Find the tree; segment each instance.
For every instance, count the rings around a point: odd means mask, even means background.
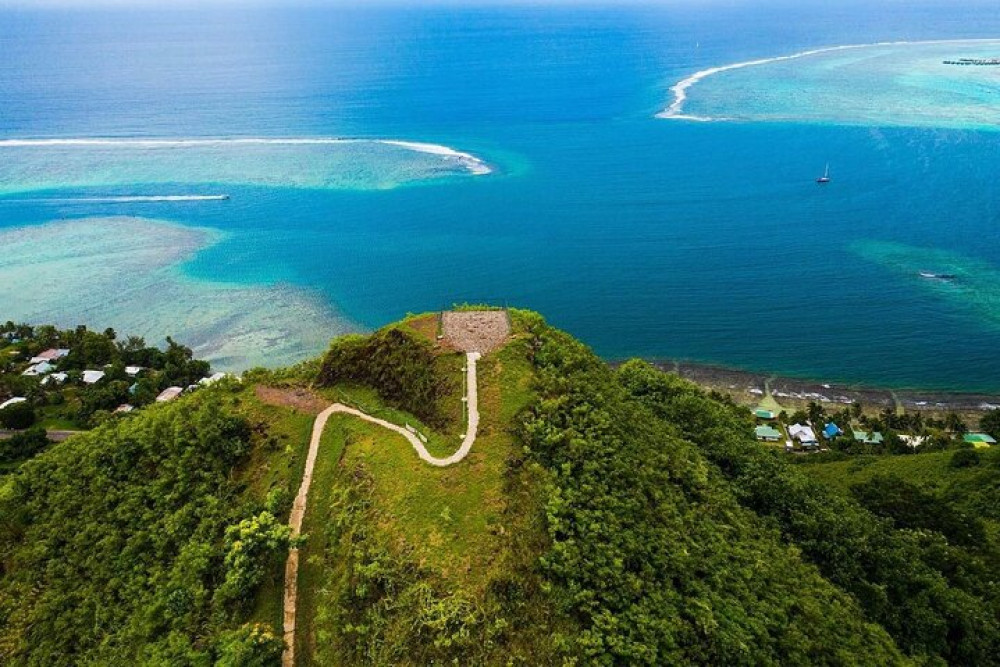
[[[291,529],[286,525],[280,522],[269,512],[263,511],[258,516],[241,521],[238,525],[227,528],[225,535],[227,550],[225,558],[226,574],[225,580],[220,590],[220,601],[224,604],[230,601],[244,601],[250,596],[262,579],[274,559],[285,554],[290,543]]]
[[[5,428],[18,430],[27,428],[31,426],[35,423],[36,417],[35,412],[31,404],[25,401],[10,405],[0,411],[0,424]]]
[[[974,448],[957,450],[952,456],[950,462],[950,467],[957,468],[973,467],[980,464],[981,458],[979,453]]]
[[[44,428],[36,426],[15,434],[9,438],[0,440],[0,461],[7,462],[30,458],[47,446],[49,442]]]
[[[215,667],[271,667],[279,663],[284,647],[283,639],[274,635],[267,627],[258,624],[246,624],[238,629],[223,634],[218,645],[218,657]]]
[[[790,422],[795,423],[803,424],[809,421],[809,415],[805,412],[801,410],[798,410],[793,413],[789,419]]]
[[[978,518],[958,511],[930,492],[898,477],[889,475],[877,475],[868,481],[852,486],[851,491],[861,504],[874,513],[893,520],[898,527],[910,529],[923,529],[936,531],[945,536],[951,543],[974,547],[983,544],[986,538],[984,525]]]
[[[966,424],[958,414],[954,412],[949,412],[945,417],[945,428],[950,431],[959,435],[964,434],[967,430]]]
[[[981,430],[986,433],[997,439],[1000,439],[1000,409],[995,409],[988,412],[981,417],[979,424]]]

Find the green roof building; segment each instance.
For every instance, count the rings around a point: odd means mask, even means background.
[[[780,431],[770,426],[763,425],[756,427],[755,431],[756,439],[771,442],[776,442],[780,440],[782,436]]]
[[[996,440],[988,434],[982,433],[968,433],[964,435],[964,441],[972,444],[977,448],[982,448],[991,446],[996,444]]]
[[[868,444],[881,444],[884,440],[883,435],[879,432],[869,432],[854,430],[853,434],[855,441],[856,441]]]
[[[772,411],[764,409],[758,409],[754,411],[754,414],[757,418],[765,420],[771,420],[776,418],[776,414]]]

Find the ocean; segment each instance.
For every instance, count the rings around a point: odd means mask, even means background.
[[[903,87],[866,110],[841,102],[874,93],[852,78],[816,98],[790,94],[816,84],[794,61],[706,79],[688,90],[690,108],[739,117],[733,121],[701,122],[656,118],[673,101],[672,85],[706,68],[845,44],[1000,37],[1000,11],[986,3],[836,3],[745,5],[694,2],[659,6],[458,6],[147,11],[140,10],[0,10],[0,318],[116,327],[156,341],[173,334],[224,368],[284,364],[319,353],[333,334],[379,327],[408,313],[482,302],[535,309],[609,358],[681,359],[831,382],[987,392],[1000,391],[1000,196],[995,183],[1000,134],[979,116],[967,123],[935,121],[935,99]],[[951,96],[997,102],[1000,82],[986,74]],[[894,109],[905,102],[908,116],[928,121],[893,123]],[[828,187],[814,183],[828,162],[834,178]],[[898,82],[900,59],[883,70]],[[947,280],[921,278],[920,271],[952,276]],[[151,148],[134,142],[153,138],[165,143]],[[825,98],[815,118],[802,114]],[[419,142],[418,150],[382,141]]]

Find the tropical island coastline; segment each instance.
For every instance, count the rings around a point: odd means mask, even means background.
[[[884,445],[869,431],[830,435],[828,446],[839,456],[787,456],[765,438],[775,417],[760,415],[637,359],[611,368],[580,343],[529,311],[467,307],[412,316],[370,334],[338,337],[321,357],[292,368],[246,372],[240,380],[205,375],[210,368],[176,345],[163,352],[116,333],[6,326],[2,351],[17,350],[16,377],[29,384],[23,365],[46,377],[66,365],[69,395],[109,383],[127,389],[128,362],[149,359],[143,408],[95,412],[94,428],[51,445],[42,433],[0,443],[21,450],[0,472],[0,657],[13,664],[75,660],[123,663],[151,654],[229,665],[362,664],[375,654],[396,665],[469,659],[485,664],[623,661],[647,652],[671,663],[694,663],[705,654],[790,658],[821,655],[889,665],[962,655],[986,665],[1000,636],[988,612],[996,602],[992,586],[996,491],[988,482],[1000,449],[961,440],[898,452],[889,431]],[[711,611],[736,633],[702,635],[684,610],[707,594]],[[112,610],[101,624],[64,622],[64,601]],[[185,614],[136,628],[134,618],[179,606]],[[786,620],[810,608],[813,619],[790,639]],[[661,623],[606,627],[609,614]],[[630,569],[604,566],[619,559],[643,565],[642,587]],[[914,635],[914,614],[936,622]],[[22,400],[0,409],[5,419],[22,411]],[[955,623],[971,625],[976,633],[946,632]],[[796,424],[796,438],[823,426]],[[882,587],[888,606],[864,593]],[[153,392],[179,379],[192,385]],[[917,483],[930,474],[943,488]]]
[[[882,387],[860,383],[830,382],[775,373],[749,371],[720,365],[695,362],[688,360],[648,359],[657,368],[677,375],[707,389],[729,395],[738,403],[749,406],[756,405],[769,396],[782,407],[794,411],[813,401],[831,405],[848,405],[859,403],[880,410],[887,408],[938,414],[950,412],[973,416],[1000,408],[1000,393],[968,392],[957,390]],[[622,362],[610,361],[612,367]]]

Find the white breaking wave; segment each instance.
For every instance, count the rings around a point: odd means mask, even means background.
[[[0,148],[35,147],[54,147],[58,146],[152,148],[220,146],[241,145],[336,145],[370,143],[392,146],[410,151],[436,155],[454,160],[475,175],[489,174],[492,170],[484,161],[469,153],[462,152],[443,145],[419,142],[390,139],[340,138],[334,137],[269,138],[260,137],[240,138],[190,138],[178,139],[156,138],[82,138],[20,139],[0,139]]]
[[[803,58],[810,56],[834,52],[879,47],[942,44],[970,44],[996,42],[998,39],[960,39],[952,40],[899,41],[846,45],[818,48],[787,55],[741,62],[702,70],[680,81],[670,88],[675,100],[664,110],[655,115],[659,118],[707,122],[730,120],[724,117],[701,116],[684,114],[683,108],[687,98],[687,91],[693,86],[706,78],[723,72]]]
[[[229,195],[221,194],[219,195],[142,195],[120,196],[94,197],[33,198],[29,199],[9,199],[0,201],[19,202],[29,201],[33,202],[56,203],[64,202],[71,203],[126,203],[171,202],[223,201],[229,199]]]

